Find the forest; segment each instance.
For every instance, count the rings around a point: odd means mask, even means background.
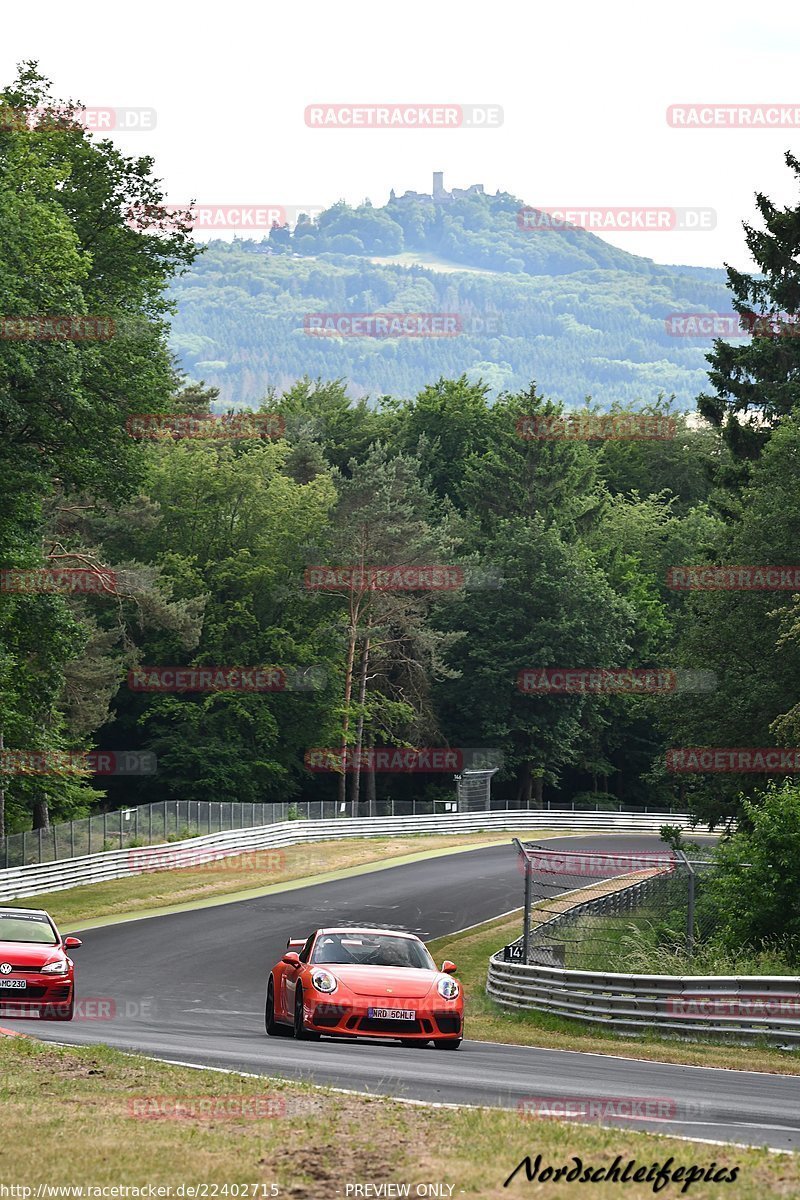
[[[770,780],[769,772],[682,772],[668,769],[676,747],[796,747],[800,733],[800,593],[789,587],[675,587],[676,572],[713,564],[790,567],[797,562],[800,342],[772,321],[747,340],[713,343],[691,414],[652,387],[571,408],[546,383],[550,367],[533,339],[525,384],[493,389],[488,379],[426,363],[427,381],[406,396],[402,385],[369,399],[314,357],[311,338],[295,340],[301,377],[252,398],[226,393],[175,361],[169,335],[192,321],[214,341],[200,276],[249,253],[243,246],[199,248],[186,221],[151,229],[131,227],[130,208],[166,206],[149,159],[129,159],[60,116],[46,130],[0,126],[0,289],[3,314],[41,331],[40,315],[102,317],[114,336],[16,334],[0,339],[0,417],[4,492],[0,525],[0,689],[2,777],[0,829],[9,832],[95,811],[163,799],[262,801],[339,797],[352,811],[372,798],[453,795],[451,774],[376,771],[377,752],[484,748],[501,763],[494,794],[521,806],[586,799],[656,807],[676,802],[715,821],[734,814]],[[725,307],[745,315],[799,311],[800,206],[782,210],[757,197],[763,229],[745,224],[744,237],[760,269],[752,276],[728,269]],[[665,672],[671,686],[565,690],[519,686],[527,671],[616,672],[634,680]],[[83,751],[151,753],[158,770],[142,777],[95,774]],[[56,105],[46,81],[29,65],[0,97],[7,107],[43,110]],[[425,280],[409,272],[408,285],[426,292],[400,306],[434,308]],[[300,264],[323,282],[360,268]],[[276,256],[291,291],[300,260]],[[578,295],[570,319],[581,324],[592,301]],[[627,278],[658,283],[659,271],[625,269]],[[237,672],[235,685],[220,686],[218,672]],[[585,353],[577,334],[571,341],[576,365]],[[800,164],[787,154],[787,169],[800,180]]]

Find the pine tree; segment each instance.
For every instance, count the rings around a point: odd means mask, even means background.
[[[698,411],[715,426],[723,428],[725,438],[739,464],[738,476],[747,476],[746,461],[758,458],[772,428],[800,402],[800,202],[795,208],[779,208],[762,193],[756,193],[756,205],[765,225],[763,231],[743,222],[747,247],[760,270],[758,275],[748,275],[727,265],[728,285],[733,295],[733,307],[740,315],[744,326],[752,330],[752,340],[738,344],[718,339],[708,357],[709,375],[716,394],[698,396]],[[788,150],[784,158],[800,184],[800,162]]]

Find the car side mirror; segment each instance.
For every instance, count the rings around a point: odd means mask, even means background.
[[[455,974],[457,969],[456,964],[449,960],[445,960],[442,964],[441,970],[445,973],[450,974]]]
[[[82,941],[77,937],[70,935],[65,938],[63,943],[65,950],[77,949],[82,945]]]
[[[282,962],[288,966],[299,967],[301,964],[299,956],[296,952],[288,952],[282,956]]]

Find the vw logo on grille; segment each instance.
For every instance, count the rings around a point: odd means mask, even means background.
[[[7,975],[11,973],[12,969],[11,964],[7,963],[2,963],[0,966],[0,973]]]

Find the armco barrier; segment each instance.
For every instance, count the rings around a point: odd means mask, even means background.
[[[674,976],[592,972],[503,961],[500,953],[490,959],[486,993],[502,1005],[518,1009],[531,1009],[638,1033],[655,1030],[679,1035],[734,1036],[739,1039],[765,1038],[783,1043],[800,1044],[800,977],[714,976]]]
[[[0,871],[0,902],[174,867],[216,859],[255,850],[275,848],[316,841],[422,833],[437,834],[499,830],[558,829],[610,832],[656,832],[665,824],[691,829],[687,814],[661,813],[583,812],[567,810],[499,810],[402,817],[342,818],[331,820],[300,820],[228,831],[155,846],[111,851]]]
[[[618,888],[606,889],[602,895],[593,896],[583,887],[557,899],[569,901],[561,911],[531,928],[529,953],[534,962],[507,961],[501,951],[490,958],[486,993],[503,1006],[544,1012],[630,1032],[658,1031],[679,1035],[732,1036],[741,1040],[761,1038],[786,1044],[800,1044],[800,976],[682,976],[619,973],[576,970],[554,964],[545,944],[536,946],[537,934],[559,931],[581,917],[594,912],[621,912],[636,906],[665,873],[653,871],[648,878],[630,882],[632,875],[620,876]]]

